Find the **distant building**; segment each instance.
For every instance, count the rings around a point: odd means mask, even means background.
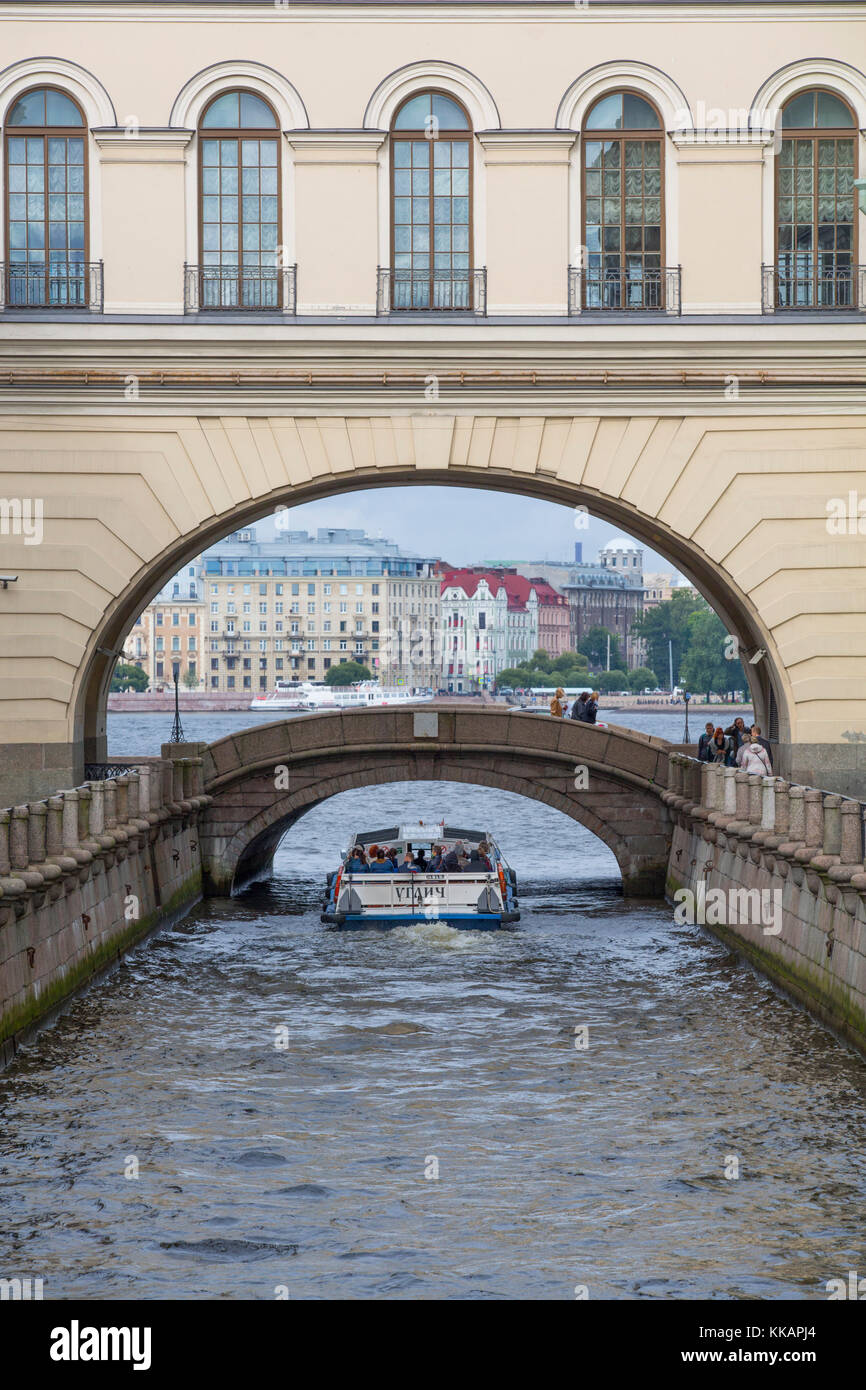
[[[172,684],[176,667],[180,685],[194,689],[203,685],[203,634],[205,626],[205,604],[203,584],[203,560],[198,556],[167,582],[139,616],[124,643],[124,659],[147,673],[150,689]]]
[[[448,570],[442,577],[441,590],[442,619],[441,656],[442,686],[457,693],[491,687],[501,670],[528,662],[539,645],[539,601],[532,583],[512,569],[479,569]]]
[[[544,650],[554,660],[570,649],[570,620],[568,598],[540,577],[535,576],[529,581],[535,591],[538,602],[538,647]]]
[[[669,601],[675,592],[684,591],[694,594],[698,592],[691,584],[676,572],[670,573],[645,573],[644,578],[644,610],[650,609],[657,606],[663,602]]]

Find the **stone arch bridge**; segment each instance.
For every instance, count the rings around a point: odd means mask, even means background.
[[[667,785],[669,743],[621,727],[594,727],[522,712],[451,704],[310,714],[244,730],[198,750],[203,754],[206,791],[213,798],[200,826],[205,888],[210,894],[224,894],[268,873],[279,840],[302,815],[333,795],[356,787],[397,781],[434,780],[465,782],[507,790],[546,803],[570,816],[602,839],[617,857],[626,896],[654,896],[663,894],[671,837],[669,810],[660,797]]]

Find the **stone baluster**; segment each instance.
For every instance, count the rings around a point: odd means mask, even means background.
[[[128,776],[124,774],[114,779],[115,791],[115,813],[118,826],[125,826],[129,821],[128,802],[128,791],[129,781]]]
[[[842,797],[836,794],[822,794],[823,822],[822,842],[810,860],[811,867],[823,873],[840,863],[842,819],[841,811]]]
[[[2,897],[11,899],[22,894],[27,891],[27,885],[21,877],[13,874],[11,860],[11,821],[12,817],[10,809],[0,809],[0,893]]]
[[[91,852],[82,848],[80,844],[78,825],[78,789],[63,791],[62,832],[63,853],[75,860],[78,865],[85,865],[90,863],[92,859]]]
[[[735,830],[739,833],[750,833],[749,813],[750,807],[750,775],[742,770],[734,769],[735,805],[736,803],[735,821],[730,824],[729,829]]]
[[[774,849],[778,847],[789,839],[790,810],[790,784],[781,778],[775,778],[775,823],[773,832],[765,837],[764,843],[767,848]]]
[[[48,830],[49,808],[46,800],[30,804],[29,833],[29,848],[30,864],[49,882],[53,882],[62,877],[62,870],[61,866],[48,860]]]
[[[34,890],[44,886],[45,880],[40,872],[30,866],[29,847],[29,805],[20,805],[12,808],[10,829],[9,850],[12,874],[23,881],[27,887]]]
[[[707,813],[714,811],[717,804],[716,795],[717,785],[716,768],[715,764],[702,763],[702,786],[701,803]]]
[[[788,834],[778,847],[780,854],[787,858],[793,858],[795,852],[805,844],[805,788],[797,784],[789,785],[789,819]]]
[[[749,823],[757,829],[761,827],[763,816],[763,784],[764,778],[753,774],[749,774]]]
[[[115,851],[119,853],[120,860],[126,857],[123,852],[128,840],[128,834],[121,822],[120,816],[118,812],[119,791],[117,778],[111,778],[104,781],[105,794],[105,819],[106,829],[115,839]]]
[[[812,788],[804,788],[804,844],[795,852],[794,859],[803,864],[809,864],[816,854],[820,854],[824,836],[824,794],[819,790]]]
[[[46,841],[46,851],[48,860],[60,867],[62,872],[67,873],[77,870],[77,861],[63,850],[63,812],[64,800],[61,793],[47,798]]]
[[[753,835],[753,843],[765,845],[768,838],[772,836],[775,830],[776,794],[776,778],[770,776],[760,778],[761,786],[760,794],[761,806],[760,825]]]
[[[91,782],[90,838],[102,850],[112,850],[116,843],[114,835],[108,832],[106,826],[106,809],[105,805],[106,783],[102,781]]]
[[[839,809],[840,828],[839,835],[839,853],[838,862],[830,867],[828,871],[831,880],[842,883],[851,882],[855,876],[863,875],[864,863],[863,820],[861,803],[852,800],[844,799]]]

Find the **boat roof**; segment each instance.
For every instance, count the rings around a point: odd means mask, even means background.
[[[358,844],[388,844],[394,841],[419,841],[440,839],[451,840],[479,841],[483,839],[491,840],[493,836],[482,830],[461,828],[446,825],[444,821],[431,820],[389,827],[374,832],[360,831],[356,833],[352,842]]]

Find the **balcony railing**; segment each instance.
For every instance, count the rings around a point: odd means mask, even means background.
[[[678,316],[681,312],[681,268],[677,266],[654,269],[643,269],[637,273],[626,268],[584,268],[568,267],[568,313],[573,316],[588,312],[655,312]]]
[[[486,314],[486,268],[471,270],[424,271],[383,268],[377,269],[377,314],[384,315],[394,312],[464,312],[482,316]]]
[[[0,265],[0,307],[7,309],[43,308],[81,310],[99,313],[103,307],[103,262],[52,260],[44,263],[27,263],[7,262]]]
[[[762,265],[762,309],[766,313],[782,310],[818,311],[829,310],[866,310],[866,265],[818,265],[811,256],[792,257],[775,265]]]
[[[229,265],[213,266],[194,266],[186,265],[184,269],[184,312],[268,312],[291,314],[296,312],[297,266],[269,267]]]

